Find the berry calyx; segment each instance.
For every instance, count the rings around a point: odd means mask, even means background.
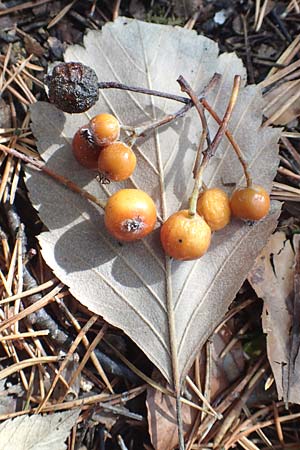
[[[99,155],[98,162],[98,171],[111,181],[121,181],[125,180],[131,176],[136,166],[136,157],[134,153],[130,147],[125,144],[121,142],[115,142],[103,148]]]
[[[231,213],[229,199],[226,193],[222,189],[216,188],[212,188],[206,190],[199,195],[197,203],[197,213],[203,217],[213,232],[214,231],[220,230],[223,228],[230,222]]]
[[[90,130],[95,143],[99,145],[107,145],[115,141],[119,138],[120,130],[120,126],[119,122],[116,117],[110,114],[106,113],[101,114],[97,115],[90,120],[89,125]]]
[[[98,166],[98,161],[99,155],[101,151],[101,147],[93,143],[90,138],[90,134],[89,129],[87,125],[80,128],[75,134],[72,141],[72,150],[74,155],[76,159],[80,164],[86,168],[93,170],[97,170]]]
[[[162,226],[160,236],[162,245],[165,253],[177,260],[190,260],[197,259],[204,255],[208,249],[211,241],[211,229],[203,218],[197,214],[190,216],[188,210],[181,210],[170,216]]]
[[[262,186],[253,185],[249,187],[240,188],[234,191],[231,198],[230,203],[232,214],[236,217],[246,220],[252,220],[256,221],[261,219],[267,215],[269,211],[270,207],[270,198],[268,193]]]
[[[108,200],[105,209],[105,214],[104,219],[105,225],[110,234],[120,241],[132,241],[140,239],[149,234],[154,228],[156,221],[156,207],[151,197],[143,191],[138,189],[122,189],[111,196]]]

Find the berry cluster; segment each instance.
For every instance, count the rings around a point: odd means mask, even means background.
[[[175,259],[182,260],[191,260],[199,258],[207,251],[210,245],[212,232],[223,229],[230,221],[231,215],[244,220],[253,221],[260,220],[268,214],[270,207],[270,199],[268,193],[260,186],[253,186],[246,187],[235,190],[230,199],[222,189],[214,188],[204,190],[198,197],[196,214],[190,215],[188,210],[182,210],[171,215],[162,226],[161,231],[161,240],[164,250],[167,254]]]
[[[86,168],[99,171],[102,181],[123,181],[129,178],[135,170],[136,164],[136,157],[132,149],[124,143],[118,140],[120,133],[120,125],[118,120],[111,114],[103,113],[92,118],[88,124],[80,128],[73,137],[72,145],[73,153],[78,162]],[[124,241],[132,241],[143,238],[153,230],[156,222],[156,208],[154,202],[148,194],[138,189],[122,189],[110,197],[105,208],[105,224],[110,234],[119,240]]]
[[[88,124],[80,128],[75,135],[72,142],[72,147],[74,155],[78,162],[86,168],[99,171],[103,178],[109,181],[122,181],[130,177],[134,170],[136,165],[136,158],[134,153],[131,148],[124,143],[117,140],[120,133],[120,126],[119,122],[113,115],[104,113],[92,118]]]
[[[270,199],[268,193],[260,186],[251,185],[236,189],[230,199],[222,189],[217,188],[203,189],[197,196],[196,212],[192,213],[187,209],[176,212],[167,219],[162,225],[160,235],[162,246],[166,254],[178,260],[191,260],[199,258],[208,250],[211,240],[212,232],[223,229],[230,221],[232,215],[240,219],[254,221],[259,220],[266,216],[270,207]],[[89,169],[99,171],[103,180],[116,181],[123,181],[130,177],[136,168],[136,157],[132,149],[124,143],[119,141],[120,129],[119,121],[112,114],[102,113],[92,118],[89,123],[78,130],[73,139],[72,144],[74,156],[81,165]],[[105,207],[105,225],[110,234],[120,241],[133,241],[144,237],[153,231],[156,221],[156,208],[154,202],[148,194],[138,189],[121,189],[109,198]]]

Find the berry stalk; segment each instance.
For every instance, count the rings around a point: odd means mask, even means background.
[[[164,98],[187,104],[193,106],[191,101],[189,98],[173,94],[141,87],[133,86],[129,86],[122,83],[116,82],[98,82],[98,88],[101,89],[112,89],[110,88],[129,91],[143,94],[148,95]]]
[[[233,86],[230,98],[224,116],[219,125],[220,125],[218,130],[210,146],[204,151],[201,163],[199,168],[196,173],[194,186],[192,194],[190,198],[189,211],[190,216],[194,216],[196,213],[197,202],[200,188],[201,189],[203,181],[203,173],[209,161],[214,155],[221,140],[226,132],[227,127],[235,105],[236,103],[241,81],[241,77],[237,74],[234,78]],[[195,98],[194,96],[190,98]],[[198,111],[199,104],[197,109]],[[201,145],[201,138],[200,143]]]
[[[199,115],[202,126],[202,131],[199,145],[196,158],[195,160],[193,174],[194,172],[194,178],[196,178],[198,168],[205,141],[206,139],[208,151],[211,151],[211,141],[210,134],[203,106],[199,100],[199,97],[195,93],[187,81],[181,75],[177,80],[177,81],[181,87],[181,90],[189,95]]]
[[[252,180],[251,176],[249,172],[247,163],[243,157],[242,154],[241,150],[239,146],[235,140],[233,136],[229,130],[225,130],[225,134],[233,148],[238,158],[240,163],[242,166],[244,173],[246,179],[247,187],[251,187],[252,185]],[[204,107],[219,125],[222,123],[222,120],[218,115],[208,103],[205,98],[201,99],[201,101]]]
[[[173,114],[169,114],[156,121],[144,124],[137,127],[122,125],[122,130],[129,132],[129,138],[127,144],[132,146],[139,137],[143,137],[150,132],[158,128],[178,119],[178,118],[182,117],[194,106],[193,102],[185,97],[177,96],[180,102],[186,103],[185,105]],[[208,93],[215,85],[220,79],[220,74],[215,73],[209,82],[204,88],[200,95],[196,96],[201,102],[205,97]],[[162,92],[156,91],[140,88],[132,88],[135,92],[144,93],[150,92],[149,95],[160,96],[164,98],[169,98],[169,94],[166,94]],[[121,85],[123,90],[126,86],[119,83],[115,84]],[[114,85],[115,83],[108,83]]]
[[[131,133],[134,140],[141,136],[143,136],[148,132],[173,121],[182,116],[191,108],[196,104],[192,100],[185,97],[145,88],[141,87],[131,86],[116,82],[98,82],[98,89],[110,89],[110,88],[130,91],[139,93],[173,100],[181,103],[185,103],[185,106],[173,114],[165,116],[163,119],[144,126],[135,128],[129,127],[124,127],[122,128]],[[238,145],[230,131],[225,130],[225,134],[232,146],[242,166],[246,180],[247,187],[251,187],[252,181],[247,164]],[[220,78],[220,74],[215,73],[208,85],[197,98],[204,107],[219,125],[222,123],[222,120],[209,104],[205,98],[207,92]],[[197,169],[195,165],[194,178],[196,177],[195,170]]]

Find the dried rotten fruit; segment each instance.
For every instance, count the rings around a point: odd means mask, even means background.
[[[77,62],[70,62],[57,64],[45,78],[45,83],[48,88],[48,93],[49,101],[54,104],[58,108],[65,112],[72,113],[81,113],[87,110],[97,102],[99,97],[98,80],[97,76],[94,70],[89,67]]]

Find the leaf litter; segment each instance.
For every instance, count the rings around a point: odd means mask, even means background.
[[[243,374],[245,367],[245,361],[241,341],[235,341],[226,354],[222,354],[226,349],[227,345],[231,343],[234,335],[234,326],[233,321],[229,321],[219,332],[214,334],[208,343],[209,350],[205,351],[205,347],[196,358],[195,365],[190,371],[189,376],[189,381],[186,387],[188,393],[188,397],[192,399],[194,403],[202,402],[197,390],[202,390],[201,381],[205,380],[205,385],[209,387],[207,392],[202,393],[208,402],[214,402],[219,394],[223,392],[237,380]],[[156,389],[148,386],[146,404],[147,408],[149,432],[153,446],[157,450],[171,450],[175,448],[178,443],[175,400]],[[183,428],[185,435],[189,435],[191,440],[191,429],[196,429],[195,424],[203,420],[206,414],[204,403],[201,411],[191,407],[186,404],[182,404]],[[197,372],[196,379],[196,389],[191,387],[192,380],[194,372]],[[158,379],[163,377],[154,374]],[[207,365],[209,365],[209,369],[206,374]],[[162,384],[164,380],[159,380]]]
[[[89,309],[129,335],[145,353],[170,383],[172,378],[166,305],[166,296],[171,294],[174,306],[178,347],[179,372],[182,380],[199,350],[224,315],[261,249],[276,226],[279,208],[275,203],[268,218],[251,227],[235,220],[223,231],[216,234],[209,252],[199,260],[185,263],[173,261],[168,265],[159,244],[158,230],[145,240],[129,245],[120,245],[105,232],[101,210],[36,171],[27,169],[27,185],[31,199],[48,230],[39,236],[43,257],[59,279],[69,286],[72,294]],[[108,90],[100,92],[100,100],[90,111],[80,115],[65,115],[50,104],[39,102],[32,106],[32,129],[37,139],[40,153],[49,168],[71,179],[93,194],[104,199],[120,187],[138,187],[148,192],[156,201],[160,217],[165,218],[186,203],[192,186],[191,170],[200,133],[198,117],[193,110],[173,125],[151,135],[135,147],[139,168],[130,180],[116,185],[100,186],[94,175],[79,166],[72,156],[71,141],[75,132],[95,114],[105,111],[114,113],[123,124],[132,125],[155,120],[176,110],[175,102],[128,92]],[[88,32],[83,46],[72,46],[67,49],[65,57],[66,61],[78,61],[92,67],[100,80],[114,80],[129,84],[175,93],[179,91],[176,80],[180,74],[188,80],[196,92],[201,92],[215,72],[221,73],[222,80],[210,93],[207,98],[219,115],[223,115],[228,101],[234,75],[240,74],[245,82],[245,71],[239,59],[233,54],[219,55],[215,42],[188,30],[144,23],[138,21],[119,18],[115,23],[105,25],[101,31]],[[249,86],[242,89],[229,125],[230,130],[241,147],[255,181],[270,190],[278,163],[277,143],[281,130],[260,127],[262,118],[260,89],[255,86]],[[243,183],[242,170],[228,143],[224,138],[205,175],[205,184],[233,189],[222,183]],[[210,117],[208,123],[212,135],[216,132],[217,126]],[[171,291],[167,290],[168,279],[171,279]]]
[[[267,245],[257,259],[249,275],[248,279],[258,296],[264,300],[262,319],[263,330],[267,335],[267,349],[268,357],[274,376],[279,399],[283,398],[286,404],[291,402],[300,404],[299,382],[299,350],[300,346],[299,331],[299,275],[300,271],[299,260],[299,235],[294,235],[293,240],[288,240],[284,232],[280,231],[272,235]]]
[[[4,421],[0,425],[0,450],[6,450],[10,449],[19,450],[50,450],[54,448],[57,450],[63,450],[67,449],[65,442],[70,433],[72,427],[76,425],[80,410],[72,410],[58,413],[43,415],[35,415],[31,416],[27,415]]]

